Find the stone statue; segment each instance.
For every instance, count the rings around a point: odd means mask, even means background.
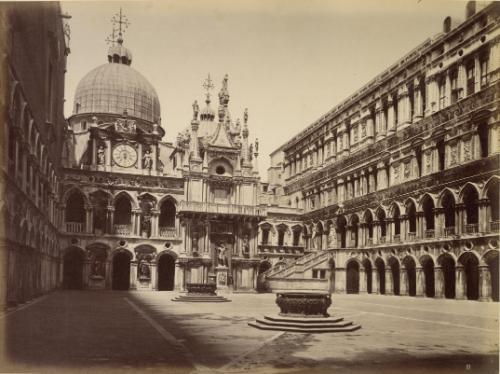
[[[151,216],[148,214],[144,214],[141,226],[141,229],[142,231],[147,233],[148,237],[150,236],[151,224]]]
[[[248,254],[249,252],[249,243],[248,236],[246,235],[244,235],[242,241],[243,241],[242,245],[243,249],[243,253]]]
[[[98,165],[104,165],[105,163],[105,151],[103,146],[102,145],[98,147],[97,154],[97,159]]]
[[[151,169],[152,167],[152,159],[151,152],[152,151],[148,150],[145,153],[144,157],[143,155],[143,168],[147,169]]]
[[[255,142],[255,153],[258,153],[259,143],[258,139],[256,137]]]
[[[217,247],[218,253],[218,265],[223,266],[227,266],[228,260],[227,262],[227,257],[225,253],[226,251],[226,249],[223,244],[221,244]]]
[[[198,118],[199,110],[199,106],[197,102],[197,100],[195,100],[192,106],[193,108],[193,120],[197,120]]]
[[[103,276],[103,273],[102,262],[97,259],[94,259],[92,266],[92,275],[95,276]]]

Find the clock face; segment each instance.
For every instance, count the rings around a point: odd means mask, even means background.
[[[136,163],[137,159],[137,154],[135,148],[130,145],[126,144],[119,144],[113,148],[113,159],[116,164],[122,167],[131,167]]]

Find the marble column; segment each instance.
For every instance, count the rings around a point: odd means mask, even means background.
[[[445,288],[443,269],[439,266],[435,266],[434,270],[435,288],[435,298],[443,298],[445,294],[444,291],[444,286]]]
[[[492,301],[492,291],[491,274],[488,265],[484,264],[480,264],[478,267],[479,277],[479,301]]]
[[[366,294],[367,292],[366,270],[362,267],[360,267],[359,274],[359,293],[362,294]]]
[[[385,293],[388,295],[392,295],[394,294],[394,290],[393,275],[392,271],[390,267],[387,267],[385,270]]]
[[[466,276],[464,266],[460,264],[457,264],[455,268],[455,297],[457,300],[461,300],[466,298]]]
[[[403,296],[408,296],[409,294],[409,283],[408,274],[407,270],[403,267],[401,267],[400,270],[400,295]]]
[[[417,297],[424,296],[425,286],[425,274],[422,267],[418,266],[417,266],[415,270],[416,272],[416,295]]]

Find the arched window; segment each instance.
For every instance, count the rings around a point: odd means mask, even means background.
[[[300,244],[300,238],[301,230],[300,226],[297,226],[293,228],[293,246],[299,246]]]
[[[284,242],[285,236],[286,230],[287,230],[286,226],[282,225],[281,224],[278,228],[278,245],[281,246],[285,245],[285,240]]]
[[[455,200],[453,196],[450,192],[446,192],[442,199],[441,205],[444,210],[444,219],[445,223],[444,232],[445,236],[449,236],[455,234]]]
[[[102,191],[97,191],[92,194],[90,198],[93,206],[93,227],[94,233],[102,233],[106,232],[107,216],[108,196]]]
[[[488,157],[489,151],[489,141],[488,124],[483,122],[484,123],[479,124],[477,130],[480,142],[481,152],[481,157]]]
[[[386,224],[386,217],[385,213],[383,209],[379,209],[377,213],[377,220],[379,221],[381,240],[382,243],[385,239],[387,231]]]
[[[394,234],[395,238],[400,238],[401,229],[400,218],[400,210],[398,206],[394,204],[393,213],[394,229]]]
[[[357,215],[353,215],[352,219],[351,220],[351,237],[352,243],[355,248],[357,248],[359,244],[358,232],[359,224],[359,219]]]
[[[169,199],[167,199],[161,204],[160,211],[159,224],[160,228],[174,228],[175,226],[176,209],[175,205],[173,201]]]
[[[468,233],[476,233],[478,230],[478,194],[475,188],[469,185],[466,188],[463,195],[463,202],[465,206],[466,219],[465,232]]]
[[[422,206],[423,211],[424,215],[425,231],[425,236],[428,237],[434,237],[434,229],[435,227],[434,222],[434,204],[432,199],[428,196],[427,195],[424,199]]]
[[[84,197],[81,192],[74,191],[69,197],[66,203],[65,213],[66,229],[67,232],[83,232],[86,215],[84,204]]]
[[[500,219],[499,214],[499,188],[500,188],[498,180],[493,180],[487,192],[487,196],[489,204],[489,213],[490,227],[490,231],[499,232],[499,223]]]
[[[131,221],[131,204],[130,199],[125,196],[119,196],[115,203],[114,223],[117,225],[130,225]]]
[[[409,228],[409,235],[411,239],[412,235],[414,238],[416,235],[416,209],[415,205],[411,200],[407,205],[406,209],[407,211],[408,220]]]
[[[365,213],[364,217],[365,223],[365,229],[366,235],[365,233],[366,240],[366,244],[368,245],[372,245],[373,243],[373,217],[371,211],[367,210]]]
[[[341,248],[346,248],[346,230],[347,222],[344,216],[340,216],[337,218],[336,233],[337,231],[338,245]]]
[[[270,244],[269,241],[269,233],[271,229],[271,226],[268,224],[261,226],[261,243],[262,245],[266,245]]]
[[[81,223],[85,222],[85,218],[84,199],[83,195],[79,192],[74,191],[69,197],[66,203],[66,222],[76,222]]]

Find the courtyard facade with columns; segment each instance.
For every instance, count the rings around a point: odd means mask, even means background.
[[[276,205],[297,209],[305,256],[265,272],[268,289],[328,290],[339,293],[375,293],[388,295],[419,296],[498,301],[499,165],[499,119],[498,104],[500,56],[498,2],[489,4],[469,2],[465,8],[465,20],[457,25],[448,17],[444,20],[442,32],[426,40],[355,93],[272,153],[268,189],[274,191]],[[267,223],[274,228],[284,224],[277,219]]]

